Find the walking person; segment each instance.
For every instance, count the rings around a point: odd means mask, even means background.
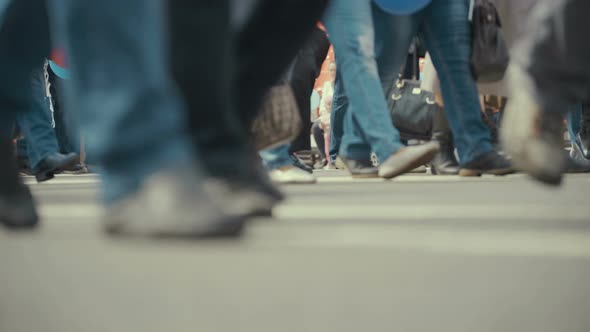
[[[535,8],[524,37],[513,52],[513,60],[509,69],[509,76],[511,87],[515,92],[507,105],[500,134],[503,146],[512,157],[516,166],[541,182],[551,185],[559,185],[568,163],[563,151],[563,119],[570,105],[590,102],[590,48],[582,31],[586,31],[589,25],[586,14],[590,9],[590,3],[583,0],[557,0],[555,1],[541,1]]]
[[[171,66],[174,79],[187,103],[191,138],[198,153],[205,156],[202,160],[207,184],[223,194],[226,199],[225,206],[232,210],[251,215],[268,215],[273,206],[285,198],[272,183],[253,145],[250,131],[264,97],[270,88],[281,79],[313,31],[326,6],[325,0],[298,0],[280,1],[270,0],[248,1],[218,1],[215,6],[204,6],[204,2],[188,0],[173,0],[168,2],[171,37]],[[210,86],[217,87],[213,94]],[[209,46],[203,49],[204,44]]]
[[[52,2],[53,26],[58,33],[58,40],[64,40],[72,75],[69,91],[81,109],[83,129],[87,136],[87,148],[102,167],[103,199],[105,206],[104,228],[111,234],[135,236],[200,237],[240,235],[245,220],[243,216],[232,215],[223,210],[223,200],[203,187],[198,156],[192,148],[185,122],[186,112],[167,71],[163,27],[163,4],[159,1],[128,0],[123,3],[112,0],[97,2],[81,2],[74,1]],[[29,82],[31,70],[41,65],[43,58],[48,56],[50,47],[48,11],[43,0],[11,1],[5,8],[0,33],[0,72],[5,73],[0,79],[1,152],[0,163],[3,168],[0,177],[0,222],[8,226],[33,226],[37,221],[29,190],[22,185],[13,167],[6,125],[18,113],[27,112],[32,94]],[[209,95],[218,93],[217,87],[211,86]],[[220,57],[224,50],[218,50]]]
[[[57,172],[74,170],[77,166],[79,162],[79,157],[75,152],[63,153],[57,137],[55,126],[57,126],[57,122],[50,107],[51,99],[47,96],[47,92],[45,74],[47,64],[34,71],[31,79],[32,89],[31,105],[29,111],[18,113],[16,118],[18,126],[23,133],[26,144],[26,149],[30,167],[38,182],[43,182],[52,179]]]
[[[445,1],[433,0],[422,9],[409,15],[385,12],[381,7],[375,6],[375,27],[378,53],[379,71],[384,83],[384,89],[391,89],[399,73],[399,69],[406,61],[406,52],[415,36],[419,36],[430,54],[440,77],[442,94],[445,106],[444,110],[453,134],[453,140],[459,154],[460,168],[459,174],[463,176],[476,176],[484,174],[506,175],[514,172],[511,163],[492,146],[490,131],[482,121],[478,92],[470,65],[472,41],[471,25],[468,20],[469,0],[451,0]]]
[[[339,100],[340,96],[336,94],[346,94],[348,98],[348,109],[344,116],[344,131],[339,154],[346,162],[352,177],[381,177],[390,179],[410,171],[430,161],[438,150],[438,143],[429,143],[419,146],[405,147],[401,141],[399,131],[393,126],[382,88],[377,66],[375,36],[372,1],[366,0],[351,1],[347,0],[333,0],[330,4],[324,22],[334,48],[337,66],[342,77],[342,86],[345,91],[339,90],[337,81],[334,100]],[[374,168],[370,158],[371,152],[375,153],[380,163],[379,168]]]

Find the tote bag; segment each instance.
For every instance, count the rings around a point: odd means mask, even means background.
[[[302,122],[298,107],[291,87],[287,84],[281,84],[271,88],[268,92],[253,124],[251,130],[256,148],[259,150],[267,149],[289,143],[297,137],[301,131],[302,127]]]

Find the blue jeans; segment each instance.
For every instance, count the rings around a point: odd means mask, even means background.
[[[463,165],[493,150],[490,132],[481,117],[481,109],[477,87],[472,75],[470,64],[472,33],[468,16],[469,2],[465,0],[434,0],[428,7],[412,15],[406,16],[392,16],[374,6],[374,16],[376,36],[376,52],[379,65],[379,72],[388,96],[401,68],[407,60],[407,51],[416,33],[422,38],[436,68],[441,82],[441,90],[445,104],[444,110],[447,115],[461,163]]]
[[[62,10],[66,24],[63,30],[65,37],[72,76],[69,87],[82,109],[81,122],[86,138],[86,148],[102,168],[106,202],[111,203],[135,191],[147,177],[163,169],[185,165],[192,166],[193,148],[190,143],[186,123],[186,111],[171,79],[167,64],[164,19],[165,12],[161,1],[127,0],[123,2],[116,0],[102,0],[98,2],[82,2],[75,0],[61,0],[65,5]]]
[[[32,86],[31,107],[28,112],[19,112],[17,115],[17,122],[25,138],[27,154],[32,171],[36,172],[40,162],[47,157],[60,151],[55,131],[52,125],[52,116],[49,104],[50,100],[46,97],[44,71],[41,67],[33,72],[31,84]]]
[[[293,165],[293,161],[289,153],[290,144],[286,144],[277,147],[260,151],[259,154],[262,159],[264,164],[267,169],[272,170],[278,169],[286,166]]]
[[[572,145],[581,128],[582,117],[582,113],[584,110],[584,106],[581,104],[574,104],[570,109],[567,114],[567,125],[569,137]]]
[[[0,21],[2,25],[0,31],[0,43],[2,50],[0,54],[0,100],[0,139],[9,138],[12,134],[17,114],[29,111],[33,106],[34,101],[31,80],[31,74],[43,66],[43,58],[49,53],[50,45],[49,40],[48,19],[44,0],[18,1],[0,0]]]
[[[333,163],[338,156],[340,150],[342,138],[344,134],[344,119],[349,103],[344,88],[341,74],[337,70],[337,72],[334,84],[334,88],[332,105],[330,117],[330,148],[329,146],[330,159]]]
[[[51,94],[54,107],[55,130],[61,153],[69,153],[74,152],[79,154],[81,149],[80,144],[79,117],[79,113],[74,109],[70,109],[62,106],[63,102],[62,98],[65,80],[52,73],[50,76]],[[86,164],[89,160],[88,155],[86,155]]]
[[[369,160],[371,152],[375,152],[380,161],[385,160],[402,147],[399,133],[393,125],[382,88],[375,59],[375,37],[373,27],[372,0],[332,0],[329,6],[325,21],[334,49],[339,71],[343,80],[343,86],[349,102],[349,108],[346,112],[340,154],[346,158]]]
[[[79,107],[81,114],[81,124],[86,136],[87,150],[103,169],[104,200],[108,204],[124,198],[137,190],[147,177],[163,169],[184,165],[193,166],[193,153],[185,127],[185,110],[169,77],[164,38],[163,5],[160,1],[128,0],[122,2],[117,0],[90,1],[64,0],[51,0],[53,21],[57,39],[65,45],[73,78],[67,89],[72,98],[70,107]],[[8,108],[14,112],[27,112],[31,94],[30,87],[22,91],[22,78],[36,66],[34,59],[41,59],[49,53],[49,40],[46,13],[42,13],[44,0],[14,1],[21,7],[20,18],[8,22],[15,25],[17,29],[4,29],[10,32],[7,37],[0,33],[0,45],[9,41],[14,47],[0,53],[0,71],[0,109]]]

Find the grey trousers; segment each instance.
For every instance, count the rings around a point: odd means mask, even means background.
[[[587,16],[590,11],[590,0],[545,0],[537,5],[532,15],[524,37],[514,53],[514,61],[518,61],[532,77],[541,105],[548,111],[561,112],[566,113],[568,105],[578,102],[590,102],[590,43],[586,34],[590,29],[590,21]]]

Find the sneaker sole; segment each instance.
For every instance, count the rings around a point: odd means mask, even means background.
[[[375,173],[371,174],[351,174],[351,177],[354,179],[364,179],[379,178],[379,177],[378,173]]]
[[[207,227],[199,227],[203,229],[193,231],[183,232],[179,232],[173,231],[169,232],[165,231],[143,232],[140,230],[130,230],[123,227],[111,226],[106,226],[104,229],[105,233],[111,236],[121,238],[143,238],[166,239],[211,239],[234,238],[241,236],[245,227],[246,219],[244,218],[239,218],[239,220],[228,221],[217,224],[212,224]]]
[[[316,184],[317,182],[317,180],[313,181],[309,181],[305,182],[301,181],[294,181],[276,182],[276,183],[280,185],[301,185],[312,184]]]
[[[479,177],[485,174],[493,175],[498,176],[504,176],[516,173],[516,170],[513,168],[505,168],[503,169],[488,170],[486,171],[479,170],[465,169],[461,169],[459,172],[459,176],[464,177]]]

